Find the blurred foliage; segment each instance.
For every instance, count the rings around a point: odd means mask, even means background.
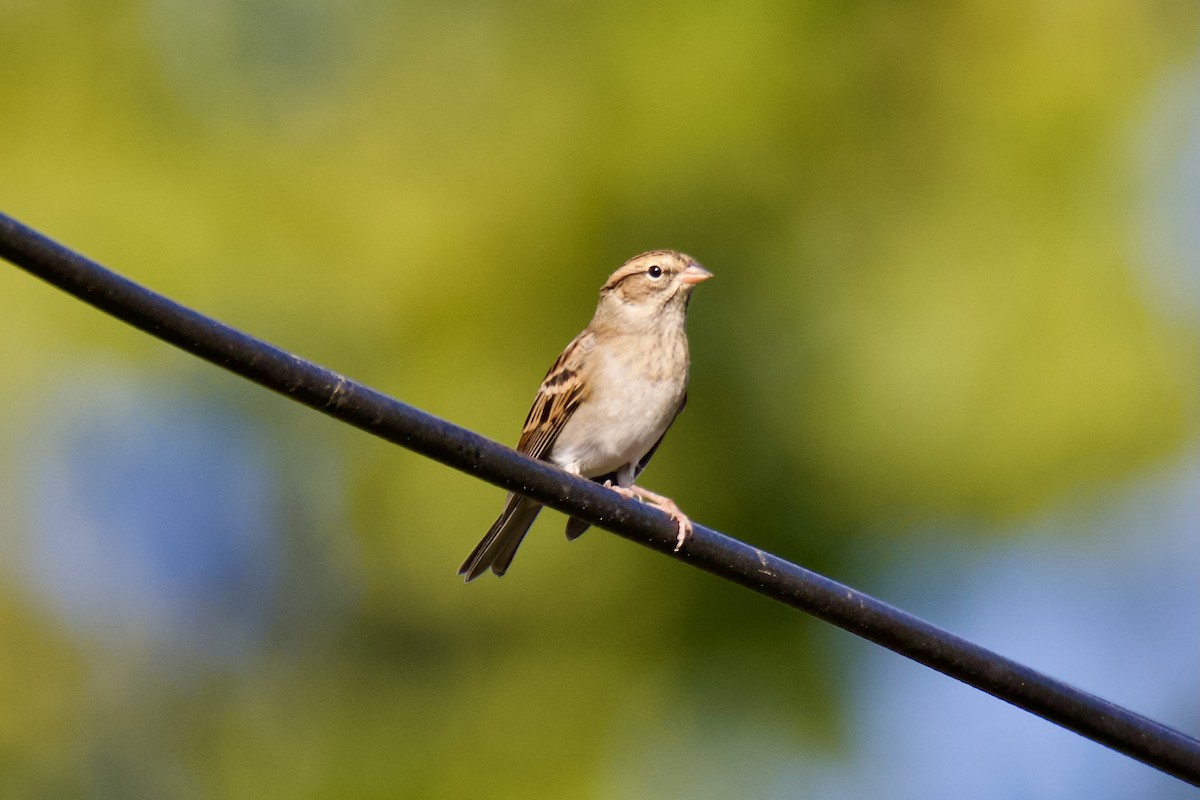
[[[1172,454],[1196,431],[1198,326],[1157,313],[1140,283],[1135,224],[1146,185],[1176,154],[1177,140],[1146,156],[1141,138],[1157,83],[1193,58],[1200,13],[1194,3],[917,3],[848,2],[441,4],[251,0],[1,3],[0,209],[172,297],[466,426],[512,443],[544,368],[590,316],[596,288],[622,259],[651,247],[680,247],[717,273],[692,303],[692,401],[645,479],[706,523],[841,576],[852,552],[927,519],[963,520],[962,531],[990,532],[1071,492],[1092,491]],[[0,357],[7,452],[38,452],[55,429],[37,400],[91,361],[139,372],[141,385],[196,385],[230,395],[274,444],[292,573],[268,645],[241,664],[169,681],[136,644],[80,640],[23,591],[16,566],[0,594],[3,794],[8,797],[202,797],[569,796],[594,794],[620,766],[622,730],[646,720],[702,731],[725,713],[762,718],[813,749],[837,746],[838,680],[821,626],[596,532],[566,548],[558,515],[546,513],[506,579],[461,587],[452,572],[500,507],[502,492],[252,391],[9,270],[0,270]],[[5,542],[28,539],[27,512],[0,513]],[[0,474],[14,488],[27,478],[15,458]]]

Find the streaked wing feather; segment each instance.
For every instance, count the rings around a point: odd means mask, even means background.
[[[543,458],[550,450],[559,434],[577,407],[586,398],[586,390],[580,378],[580,372],[585,354],[592,347],[593,335],[586,330],[572,341],[553,364],[543,380],[523,427],[516,449],[535,458]]]

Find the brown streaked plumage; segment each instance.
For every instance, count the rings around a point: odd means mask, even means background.
[[[673,502],[633,484],[686,402],[689,359],[685,325],[688,302],[694,286],[712,276],[687,255],[669,250],[654,250],[632,258],[613,273],[601,289],[597,309],[589,325],[566,347],[545,376],[523,427],[517,450],[603,484],[624,495],[649,501],[671,514],[679,525],[679,547],[686,539],[692,525]],[[504,575],[519,545],[540,510],[541,503],[510,492],[503,511],[458,571],[469,582],[490,568],[496,575]],[[588,524],[573,518],[567,522],[567,537],[572,540],[584,532]]]

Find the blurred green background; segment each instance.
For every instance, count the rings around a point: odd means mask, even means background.
[[[643,480],[705,523],[890,599],[905,589],[914,609],[938,623],[956,619],[949,596],[919,591],[979,552],[1092,553],[1125,487],[1195,459],[1200,353],[1196,164],[1200,164],[1200,7],[1193,3],[847,2],[440,4],[250,0],[112,2],[0,0],[0,209],[160,292],[429,411],[511,445],[545,368],[591,315],[598,286],[619,262],[650,247],[682,248],[716,273],[691,303],[692,400]],[[827,627],[598,531],[567,546],[558,514],[545,513],[506,578],[462,586],[453,572],[499,510],[504,493],[271,396],[125,327],[11,269],[0,269],[0,498],[0,709],[0,795],[20,798],[631,797],[805,797],[815,771],[855,763],[853,667],[873,650]],[[1192,654],[1197,610],[1180,640]]]

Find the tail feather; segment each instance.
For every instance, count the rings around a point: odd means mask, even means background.
[[[464,576],[466,582],[472,581],[490,568],[497,576],[503,575],[507,570],[520,544],[542,507],[540,503],[510,492],[504,509],[498,518],[461,566],[457,574]]]

